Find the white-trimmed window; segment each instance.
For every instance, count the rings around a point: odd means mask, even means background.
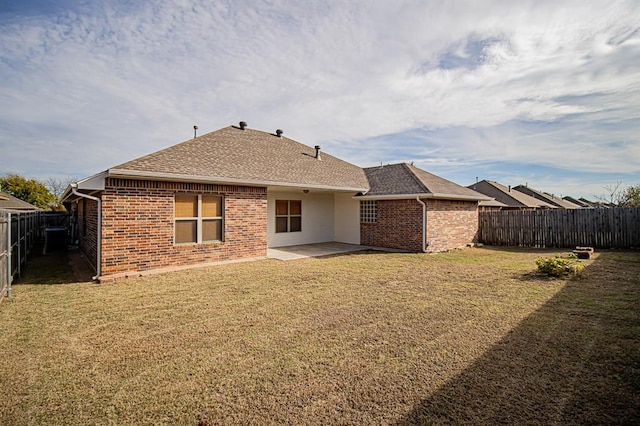
[[[276,200],[276,233],[291,232],[301,232],[301,200]]]
[[[224,240],[223,229],[223,197],[214,195],[201,195],[179,194],[175,196],[175,207],[174,211],[175,219],[175,244],[199,243]]]
[[[365,223],[376,223],[377,219],[377,200],[367,200],[365,201],[360,201],[360,222]]]

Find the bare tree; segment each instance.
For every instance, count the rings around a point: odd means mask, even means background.
[[[595,198],[605,203],[609,203],[611,205],[619,205],[622,196],[621,191],[622,181],[618,181],[613,184],[604,185],[603,188],[607,193],[599,196],[596,195]]]
[[[55,197],[57,201],[56,207],[59,207],[61,204],[61,198],[65,190],[69,184],[78,180],[72,177],[60,178],[55,178],[51,177],[45,181],[45,185],[49,190]]]

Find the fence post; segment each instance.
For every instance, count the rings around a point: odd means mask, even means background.
[[[7,273],[7,297],[10,298],[11,296],[11,287],[13,275],[12,270],[12,253],[13,249],[12,242],[12,214],[9,212],[7,217],[8,221],[7,244],[7,260],[8,264]]]

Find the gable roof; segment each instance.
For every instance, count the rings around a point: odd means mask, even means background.
[[[14,210],[29,211],[36,211],[41,210],[40,208],[17,198],[9,194],[3,193],[5,192],[0,192],[0,209]]]
[[[366,176],[361,168],[323,152],[315,159],[315,149],[285,137],[261,131],[231,126],[218,130],[116,166],[107,171],[109,177],[139,178],[269,186],[270,185],[317,188],[337,190],[366,191],[368,187]]]
[[[395,164],[365,168],[364,171],[369,182],[370,190],[361,197],[368,198],[403,198],[419,196],[429,198],[449,199],[479,201],[491,199],[482,194],[459,185],[406,163]]]
[[[574,204],[583,208],[590,208],[591,206],[585,202],[583,201],[581,201],[570,196],[564,196],[563,199]]]
[[[550,204],[513,189],[505,186],[494,181],[484,180],[468,186],[470,188],[497,200],[511,208],[555,208],[557,207]]]
[[[529,186],[519,185],[513,188],[515,190],[526,194],[550,204],[560,208],[568,209],[572,209],[583,208],[580,206],[572,203],[559,197],[554,196],[528,187]]]
[[[482,207],[500,207],[500,208],[504,207],[508,207],[508,206],[501,202],[494,199],[492,199],[488,201],[480,201],[478,205]]]

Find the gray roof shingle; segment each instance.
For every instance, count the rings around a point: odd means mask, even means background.
[[[364,170],[369,181],[370,189],[366,194],[367,197],[380,197],[398,195],[425,195],[435,198],[466,199],[477,200],[488,200],[489,198],[477,192],[459,185],[406,163],[395,164],[365,168]]]
[[[524,185],[519,185],[513,188],[513,189],[533,197],[537,199],[560,208],[569,209],[574,209],[581,208],[583,207],[563,199],[559,197],[536,190]]]
[[[19,199],[9,194],[3,193],[5,192],[0,192],[0,209],[14,210],[27,211],[36,211],[41,209],[29,203]]]
[[[364,171],[359,167],[320,151],[320,159],[315,159],[315,149],[285,137],[252,129],[229,126],[219,130],[206,134],[114,167],[108,171],[111,176],[137,175],[150,177],[205,181],[290,186],[304,186],[333,189],[364,191],[369,187]]]
[[[539,200],[528,195],[494,181],[483,180],[467,187],[484,194],[497,200],[511,208],[556,208],[556,207],[543,201]]]

